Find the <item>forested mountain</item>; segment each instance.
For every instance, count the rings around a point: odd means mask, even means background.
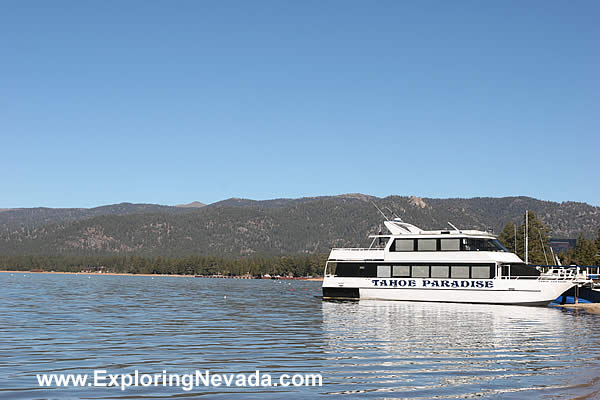
[[[175,207],[146,204],[121,204],[88,209],[52,209],[44,208],[11,210],[0,212],[0,255],[97,255],[128,254],[162,256],[212,255],[237,257],[242,256],[327,253],[331,247],[368,245],[367,235],[378,232],[383,218],[371,201],[388,215],[393,211],[404,220],[426,229],[446,228],[448,220],[462,229],[492,229],[498,234],[509,221],[520,223],[526,209],[532,211],[552,229],[551,237],[577,237],[581,232],[588,237],[595,237],[600,226],[600,208],[583,203],[566,202],[562,203],[548,202],[525,197],[454,199],[436,199],[394,196],[379,198],[358,194],[338,196],[258,201],[243,199],[231,199],[201,207]]]
[[[0,209],[0,231],[5,232],[19,228],[25,228],[29,229],[48,224],[59,223],[65,223],[71,221],[75,221],[98,216],[113,215],[148,214],[150,213],[169,214],[176,214],[189,212],[191,207],[174,207],[152,204],[143,204],[121,203],[119,204],[109,205],[92,208],[48,208],[42,207],[30,208]]]

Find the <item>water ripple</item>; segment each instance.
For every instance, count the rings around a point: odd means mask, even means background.
[[[600,347],[599,316],[549,308],[370,301],[352,302],[321,302],[318,282],[300,282],[150,277],[22,274],[0,273],[0,399],[182,399],[276,398],[297,399],[324,397],[348,399],[448,399],[471,398],[504,399],[590,399],[599,397]],[[38,388],[35,373],[92,373],[94,369],[131,373],[136,369],[146,373],[175,372],[188,373],[209,368],[212,372],[251,373],[258,369],[272,374],[323,373],[323,388],[200,388],[187,393],[178,388],[146,387],[121,391],[117,388]]]

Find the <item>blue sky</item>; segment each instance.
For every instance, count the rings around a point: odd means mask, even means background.
[[[526,195],[552,201],[582,201],[600,206],[597,162],[600,149],[600,3],[593,1],[421,1],[159,1],[3,1],[0,6],[0,132],[2,181],[0,192],[0,207],[89,207],[125,201],[176,204],[196,200],[208,203],[231,197],[259,199],[324,195],[358,192],[379,196],[394,194],[430,197],[460,197]]]

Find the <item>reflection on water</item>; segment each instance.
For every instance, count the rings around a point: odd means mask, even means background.
[[[243,280],[155,277],[136,277],[0,273],[0,399],[192,398],[215,399],[243,398],[300,399],[316,397],[352,399],[375,398],[459,398],[472,397],[496,399],[565,399],[599,395],[600,382],[595,381],[600,365],[600,316],[548,308],[370,301],[352,302],[324,302],[320,300],[320,282]],[[121,391],[117,388],[38,388],[36,373],[91,373],[95,369],[105,369],[112,373],[129,373],[136,369],[146,373],[169,372],[192,373],[197,369],[209,369],[215,373],[251,373],[257,369],[278,376],[284,373],[323,373],[324,386],[319,388],[199,388],[187,393],[178,388],[144,387]]]
[[[346,303],[324,302],[323,307],[323,326],[327,343],[326,356],[330,360],[329,382],[337,387],[336,394],[362,393],[361,398],[463,398],[467,397],[490,398],[569,398],[585,395],[600,399],[600,383],[596,379],[600,370],[600,334],[598,330],[599,319],[595,315],[571,313],[558,309],[507,306],[368,301]]]

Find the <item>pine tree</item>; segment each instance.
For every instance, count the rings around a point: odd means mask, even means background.
[[[528,211],[528,262],[531,264],[554,264],[555,262],[552,257],[548,243],[548,237],[550,230],[542,221],[538,219],[532,211]],[[514,252],[523,260],[525,260],[525,218],[523,218],[523,223],[516,227],[516,239],[515,236],[515,225],[511,222],[507,223],[504,229],[498,237],[505,247]],[[516,251],[515,248],[515,238],[516,240]]]
[[[586,265],[588,266],[597,264],[595,257],[597,250],[594,241],[585,239],[582,233],[578,238],[574,253],[574,262],[578,265]]]
[[[508,222],[503,230],[498,237],[498,240],[508,249],[513,252],[517,253],[516,245],[517,239],[515,236],[516,230],[516,225],[512,222]]]
[[[549,255],[548,236],[550,230],[542,221],[538,219],[532,211],[528,211],[528,226],[529,238],[528,242],[529,256],[529,263],[534,264],[554,264],[550,253]]]

